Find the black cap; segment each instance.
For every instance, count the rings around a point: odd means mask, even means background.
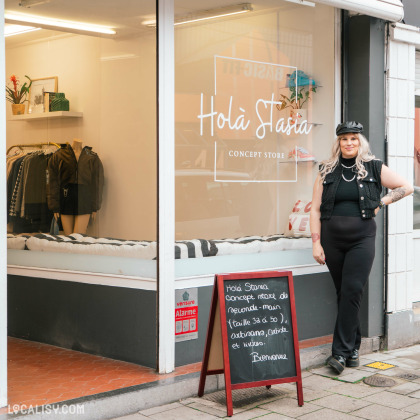
[[[336,135],[338,136],[347,133],[362,133],[363,131],[363,126],[361,123],[354,121],[347,121],[338,125],[336,129]]]

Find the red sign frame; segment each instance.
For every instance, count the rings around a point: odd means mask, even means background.
[[[268,388],[275,384],[296,382],[297,389],[298,405],[303,407],[303,393],[297,327],[294,289],[293,284],[293,277],[291,271],[269,271],[265,272],[240,273],[222,274],[216,275],[214,285],[209,320],[199,385],[198,396],[203,396],[206,378],[207,375],[224,374],[226,395],[227,415],[232,417],[233,411],[232,390],[264,386]],[[235,280],[245,280],[263,278],[272,278],[275,277],[288,277],[289,297],[295,361],[296,376],[259,381],[235,384],[231,384],[230,364],[228,344],[228,336],[225,307],[224,286],[224,281]],[[220,325],[217,324],[220,317]],[[221,358],[221,352],[224,358]]]

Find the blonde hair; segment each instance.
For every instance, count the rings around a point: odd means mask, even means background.
[[[368,174],[362,162],[367,162],[375,159],[375,156],[371,153],[368,141],[362,134],[358,133],[354,133],[354,136],[358,138],[359,142],[359,146],[358,153],[356,159],[357,179],[361,179],[365,178]],[[327,174],[332,173],[339,163],[340,158],[341,154],[340,141],[342,136],[338,136],[335,141],[332,148],[332,156],[328,159],[321,162],[320,172],[321,179],[323,182]]]

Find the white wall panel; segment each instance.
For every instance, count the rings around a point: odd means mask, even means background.
[[[396,156],[407,156],[407,142],[404,140],[407,138],[408,134],[408,120],[404,118],[398,118],[397,123],[398,136],[395,138],[399,140],[397,140],[395,152]]]
[[[395,273],[396,271],[396,235],[389,235],[388,240],[388,273]]]
[[[400,79],[408,79],[408,64],[409,60],[408,53],[408,44],[403,43],[399,43],[397,49],[397,75],[396,77]]]
[[[396,309],[396,274],[390,274],[388,277],[387,299],[387,312],[394,312]]]
[[[398,137],[399,139],[398,126],[398,119],[391,116],[388,120],[388,152],[390,156],[395,156],[396,152],[396,147]]]
[[[404,234],[399,234],[397,235],[396,236],[396,272],[398,273],[407,271],[406,270],[407,255],[406,257],[407,250],[406,247],[407,246],[406,239],[406,235]]]
[[[406,237],[406,251],[407,249],[406,258],[406,263],[407,271],[411,273],[414,267],[413,259],[414,255],[413,236],[412,234],[407,234]],[[419,257],[420,257],[420,256],[416,256]]]
[[[405,80],[398,79],[397,81],[396,79],[397,91],[396,100],[397,112],[397,116],[401,118],[403,118],[407,117],[409,109],[408,105],[409,97],[408,91],[409,87],[408,86],[408,82]]]
[[[395,293],[396,297],[395,310],[399,311],[407,309],[406,299],[407,295],[407,281],[406,274],[407,273],[403,272],[401,273],[397,273],[395,279],[396,277],[395,288]]]

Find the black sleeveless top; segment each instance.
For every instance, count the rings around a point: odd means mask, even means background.
[[[332,216],[346,216],[361,217],[361,212],[359,202],[359,196],[357,180],[357,172],[355,164],[356,157],[348,159],[341,157],[339,165],[343,165],[343,172],[336,192],[333,211],[332,212]]]

